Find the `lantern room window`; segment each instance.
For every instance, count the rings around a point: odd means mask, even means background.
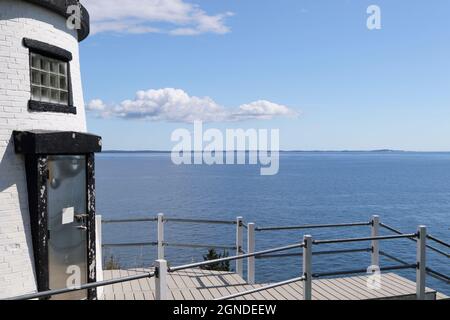
[[[36,53],[31,53],[31,99],[36,101],[47,102],[56,104],[69,105],[68,74],[68,63],[60,60],[52,59]]]
[[[72,59],[72,54],[66,50],[55,46],[32,39],[24,38],[23,40],[24,46],[29,49],[30,61],[30,99],[28,103],[28,110],[34,112],[50,112],[76,114],[76,108],[73,103],[70,67],[70,62]]]

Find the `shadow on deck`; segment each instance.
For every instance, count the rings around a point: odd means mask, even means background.
[[[362,276],[328,279],[313,280],[312,300],[356,300],[393,299],[416,300],[416,283],[392,273],[386,273],[381,276],[381,288],[377,289],[370,288],[367,284],[368,276]],[[211,300],[237,293],[262,287],[265,284],[250,285],[237,274],[230,272],[209,271],[198,269],[193,269],[168,274],[169,300]],[[155,282],[154,278],[147,278],[143,279],[111,285],[104,288],[102,299],[107,300],[154,300]],[[238,300],[303,300],[303,282],[298,282],[250,294],[236,299]],[[104,271],[104,280],[130,276],[145,272],[151,272],[151,269],[135,269],[131,270],[118,270]],[[426,300],[446,299],[447,297],[427,287],[426,294]]]

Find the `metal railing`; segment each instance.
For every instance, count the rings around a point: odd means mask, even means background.
[[[166,299],[168,295],[167,277],[169,273],[173,273],[189,269],[203,267],[223,262],[236,261],[236,273],[243,276],[243,261],[247,259],[247,283],[254,284],[255,280],[255,259],[272,258],[280,258],[294,256],[301,256],[303,260],[303,268],[301,277],[280,282],[219,298],[216,300],[227,300],[274,288],[296,282],[303,281],[303,296],[305,300],[312,300],[312,280],[315,278],[366,273],[375,266],[381,271],[416,269],[417,299],[425,299],[425,276],[429,275],[444,282],[449,283],[449,277],[428,267],[426,263],[426,248],[449,258],[449,254],[433,246],[428,245],[426,240],[431,240],[442,246],[450,247],[447,242],[427,234],[426,227],[420,226],[417,233],[406,234],[392,227],[380,222],[378,216],[373,216],[370,222],[334,224],[322,224],[297,226],[256,228],[254,223],[245,223],[242,217],[237,217],[236,221],[166,218],[160,213],[156,218],[147,218],[112,220],[102,220],[103,223],[157,222],[157,230],[158,240],[153,242],[106,244],[102,247],[115,246],[140,246],[149,245],[158,247],[158,258],[155,262],[155,271],[122,278],[85,284],[75,288],[68,288],[57,290],[52,290],[11,298],[11,300],[24,300],[46,298],[75,291],[91,289],[126,282],[147,278],[155,278],[155,295],[157,299]],[[164,241],[164,226],[166,222],[232,225],[236,225],[236,245],[232,246],[197,244],[171,244]],[[295,244],[259,251],[255,251],[255,232],[270,231],[297,230],[328,228],[371,226],[371,237],[315,240],[309,235],[304,236],[303,241]],[[219,248],[236,250],[236,255],[229,257],[172,267],[168,267],[168,264],[164,257],[164,248],[172,246],[199,248]],[[353,253],[370,252],[372,265],[369,269],[359,269],[317,273],[312,271],[312,258],[316,256],[335,254]],[[379,249],[379,242],[399,239],[409,239],[416,242],[417,248],[416,263],[410,264]],[[313,247],[334,244],[365,242],[371,242],[371,248],[364,248],[322,251],[313,251]],[[400,263],[400,265],[379,267],[380,255]],[[379,232],[380,226],[396,234],[392,235],[380,236]],[[302,252],[279,254],[272,254],[301,248]],[[244,253],[244,228],[247,232],[247,249]]]
[[[339,250],[321,251],[313,252],[313,256],[328,255],[342,254],[351,253],[358,253],[371,252],[373,248],[363,248],[359,249],[351,249]],[[298,253],[287,254],[267,255],[257,256],[256,259],[272,259],[277,258],[296,257],[301,256],[304,254],[301,252],[296,252]]]
[[[236,221],[222,220],[198,219],[172,218],[166,218],[163,214],[159,214],[156,218],[139,218],[129,219],[107,220],[102,220],[102,223],[107,224],[137,223],[142,222],[157,222],[158,226],[158,241],[121,243],[108,243],[101,245],[105,248],[126,247],[158,246],[158,259],[164,258],[164,248],[167,247],[190,248],[204,248],[230,250],[237,250],[236,246],[230,245],[204,244],[180,243],[164,242],[164,223],[199,224],[233,225],[235,225],[239,222]]]
[[[316,229],[330,228],[334,228],[353,227],[368,226],[372,223],[369,222],[362,222],[358,223],[353,223],[331,224],[322,224],[310,225],[288,226],[284,226],[264,227],[260,227],[254,229],[257,231],[278,231],[295,230]]]
[[[215,299],[217,301],[229,300],[232,299],[263,291],[265,291],[270,290],[270,289],[279,287],[298,282],[304,281],[306,279],[303,277],[300,277],[296,278],[276,283],[258,288],[252,289],[247,291],[234,294]]]
[[[219,298],[216,300],[222,300],[231,299],[300,281],[304,281],[303,290],[303,298],[306,300],[312,300],[312,282],[313,278],[326,277],[340,275],[347,275],[361,273],[367,273],[369,269],[359,269],[320,273],[312,273],[313,246],[354,242],[362,242],[371,241],[373,245],[371,249],[372,255],[379,255],[379,250],[375,251],[374,248],[378,248],[378,242],[408,238],[415,238],[419,239],[417,247],[417,263],[413,264],[405,264],[383,267],[376,266],[378,272],[385,271],[412,269],[417,269],[417,285],[416,294],[418,299],[425,299],[426,293],[425,281],[426,269],[425,249],[426,239],[426,227],[420,226],[417,233],[405,234],[390,236],[381,236],[377,235],[377,225],[378,217],[374,217],[371,224],[376,230],[372,232],[373,236],[369,237],[357,238],[322,240],[313,240],[312,236],[308,235],[304,236],[303,242],[298,244],[261,251],[253,252],[230,257],[172,267],[167,268],[167,261],[158,259],[155,279],[156,283],[156,295],[157,299],[163,299],[167,298],[168,289],[167,286],[167,273],[171,273],[184,270],[201,267],[227,261],[240,260],[245,258],[252,259],[258,256],[263,256],[271,253],[285,251],[303,247],[303,275],[300,277],[239,293]],[[248,231],[255,231],[254,224],[249,224]],[[322,254],[333,254],[336,252],[330,251],[328,252],[318,252]],[[372,261],[380,259],[378,257],[372,257]]]
[[[282,258],[286,257],[299,256],[303,257],[303,263],[304,275],[300,277],[216,299],[221,300],[231,299],[266,290],[294,282],[305,281],[304,299],[311,299],[312,278],[316,278],[368,273],[368,269],[358,269],[316,273],[311,273],[312,256],[331,255],[348,253],[371,252],[371,261],[373,266],[380,266],[380,255],[390,258],[401,265],[378,267],[378,272],[413,269],[417,269],[417,298],[425,298],[425,275],[429,275],[437,279],[448,282],[448,277],[426,266],[424,251],[422,247],[427,248],[448,258],[448,253],[426,243],[426,241],[419,242],[421,230],[426,233],[422,228],[416,233],[407,234],[385,224],[381,223],[378,216],[373,216],[369,222],[344,223],[336,224],[316,224],[289,226],[256,227],[254,223],[245,223],[242,217],[238,217],[235,221],[166,218],[161,214],[156,218],[150,221],[158,221],[158,242],[151,243],[158,246],[158,260],[160,265],[156,268],[157,297],[163,300],[167,293],[166,282],[164,278],[166,274],[193,268],[203,267],[223,262],[236,261],[236,272],[243,277],[243,260],[247,258],[247,281],[250,285],[255,283],[255,259]],[[186,244],[172,244],[164,242],[164,222],[187,223],[207,223],[236,225],[236,246]],[[281,231],[357,227],[365,226],[371,226],[371,237],[319,240],[312,240],[312,236],[307,236],[302,243],[293,245],[255,252],[255,232]],[[164,248],[168,246],[174,246],[194,248],[209,248],[236,249],[236,256],[195,263],[174,267],[166,267],[167,263],[164,259]],[[389,255],[379,250],[379,241],[407,239],[417,242],[417,260],[416,264],[410,264]],[[313,251],[311,246],[334,244],[365,242],[371,241],[371,248],[345,249],[341,250]],[[448,248],[447,243],[431,235],[424,237]],[[247,253],[243,249],[243,229],[247,230]],[[380,226],[396,234],[379,236]],[[296,248],[303,248],[303,252],[274,254],[279,252],[291,250]],[[310,251],[306,244],[310,241]]]
[[[60,289],[44,291],[20,296],[7,299],[5,300],[29,300],[45,298],[50,298],[51,296],[64,294],[68,293],[73,292],[101,287],[137,280],[148,278],[151,278],[155,276],[154,271],[149,273],[144,273],[137,275],[120,278],[102,281],[80,285],[80,286],[76,287]]]
[[[314,239],[313,244],[317,245],[326,244],[345,243],[356,242],[375,241],[386,240],[390,240],[406,238],[413,238],[417,236],[417,234],[401,234],[403,235],[389,236],[378,236],[374,237],[356,238],[339,239],[321,240],[315,240]]]
[[[448,253],[433,246],[427,244],[426,247],[434,252],[438,253],[439,254],[448,258],[450,258],[450,253]],[[383,228],[397,234],[402,234],[402,232],[395,228],[386,224],[382,223],[378,224]],[[450,244],[447,243],[430,235],[427,235],[427,239],[434,241],[438,243],[447,247],[450,247]],[[417,239],[412,238],[411,240],[413,241],[417,241]]]
[[[295,244],[266,250],[250,253],[243,254],[235,256],[222,258],[189,264],[184,265],[175,267],[169,267],[168,270],[170,272],[175,272],[188,269],[196,268],[204,266],[211,265],[223,262],[233,261],[242,259],[255,257],[270,253],[286,251],[298,248],[304,248],[304,243],[298,243],[300,244]]]
[[[255,257],[270,253],[286,251],[306,247],[304,242],[281,247],[280,247],[249,253],[206,261],[173,267],[168,267],[166,260],[156,260],[155,277],[155,298],[158,300],[164,300],[168,297],[167,274],[195,268],[199,268],[224,262],[235,261],[241,261],[244,259],[254,259]],[[225,300],[234,298],[265,290],[294,282],[303,281],[307,278],[303,277],[293,279],[275,284],[269,285],[261,288],[253,289],[249,291],[239,293],[217,299],[218,300]]]

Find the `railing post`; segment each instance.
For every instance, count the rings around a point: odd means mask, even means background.
[[[416,296],[418,300],[425,300],[426,296],[426,248],[427,230],[426,226],[419,226],[418,232],[417,251],[417,259],[416,282]]]
[[[160,260],[156,260],[155,269],[155,299],[158,300],[167,300],[168,293],[167,280],[167,261],[162,259]]]
[[[247,253],[254,253],[255,251],[255,224],[253,223],[249,223],[248,226],[248,234],[247,239],[248,243],[247,248]],[[249,257],[247,260],[247,281],[250,285],[255,283],[255,257]]]
[[[158,252],[158,259],[161,260],[165,258],[164,247],[164,215],[163,213],[159,213],[157,217],[157,232]]]
[[[304,237],[303,258],[303,275],[305,279],[303,284],[304,294],[304,300],[312,300],[312,251],[313,243],[312,236],[306,234]]]
[[[374,266],[378,266],[380,265],[379,254],[379,240],[372,240],[371,247],[372,245],[371,261],[371,265]],[[371,225],[371,237],[378,237],[379,233],[380,219],[378,215],[374,215],[372,218]]]
[[[243,245],[243,217],[237,217],[236,234],[236,256],[238,256],[242,255]],[[236,260],[236,272],[239,276],[243,277],[243,259],[240,259]]]

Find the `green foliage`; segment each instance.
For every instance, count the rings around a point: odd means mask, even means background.
[[[121,267],[118,261],[117,262],[112,254],[109,259],[105,262],[104,266],[104,270],[119,270]]]
[[[203,266],[200,268],[204,270],[223,271],[231,271],[230,265],[230,261],[224,261],[226,262],[221,262],[205,266]],[[217,253],[215,249],[209,249],[207,254],[203,256],[204,261],[216,260],[217,259],[225,258],[229,256],[228,252],[224,250],[223,254]]]

